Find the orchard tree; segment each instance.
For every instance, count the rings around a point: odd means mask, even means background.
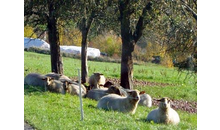
[[[81,51],[81,77],[82,83],[86,83],[88,79],[88,74],[87,57],[88,37],[89,31],[95,19],[97,19],[103,15],[107,7],[107,3],[106,1],[92,0],[80,0],[75,4],[77,5],[75,9],[73,10],[77,10],[78,16],[77,14],[76,19],[78,19],[78,26],[82,34]]]
[[[68,19],[67,16],[71,14],[69,14],[70,10],[74,4],[74,1],[72,0],[25,0],[24,3],[24,10],[25,22],[33,24],[35,26],[40,24],[45,25],[46,25],[48,31],[48,35],[50,47],[51,59],[51,71],[56,73],[63,74],[63,66],[62,59],[59,46],[60,44],[58,28],[58,21]]]
[[[133,58],[132,54],[134,50],[135,45],[142,35],[142,33],[147,24],[150,22],[151,18],[152,6],[152,2],[137,1],[127,0],[118,0],[118,5],[120,13],[120,18],[119,18],[121,25],[122,48],[121,65],[121,87],[129,89],[133,89]]]

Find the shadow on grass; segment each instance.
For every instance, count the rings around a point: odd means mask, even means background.
[[[44,88],[35,86],[24,85],[24,95],[35,94],[40,94],[44,93]]]
[[[135,120],[139,122],[149,123],[150,122],[146,121],[146,118],[139,118]]]

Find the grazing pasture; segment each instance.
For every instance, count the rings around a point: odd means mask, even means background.
[[[47,92],[42,89],[36,89],[36,87],[24,85],[24,120],[37,129],[47,130],[51,129],[115,129],[163,129],[167,130],[178,129],[197,129],[197,114],[179,110],[176,110],[180,117],[180,122],[177,126],[173,125],[156,124],[152,122],[145,122],[148,113],[158,106],[153,106],[150,108],[142,106],[138,106],[135,114],[134,115],[111,111],[100,110],[96,108],[98,102],[87,98],[83,98],[84,117],[84,121],[80,121],[80,114],[79,97],[68,94],[65,95]],[[135,85],[135,89],[143,90],[154,99],[158,99],[162,97],[168,97],[174,100],[179,100],[195,102],[197,101],[197,78],[196,74],[188,74],[187,78],[186,76],[188,72],[179,72],[173,68],[167,68],[159,65],[148,63],[138,65],[134,65],[134,80],[155,83],[153,86],[143,85]],[[39,54],[30,52],[24,52],[24,77],[29,73],[37,73],[46,74],[50,72],[50,55]],[[104,74],[107,79],[120,78],[120,64],[115,63],[88,61],[89,71],[89,76],[93,74],[93,72],[99,72]],[[64,70],[64,74],[71,78],[75,78],[77,75],[77,69],[80,68],[80,60],[71,58],[67,58],[63,57]],[[164,84],[166,85],[159,85]]]

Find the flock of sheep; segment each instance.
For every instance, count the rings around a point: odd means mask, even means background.
[[[92,99],[98,101],[97,108],[101,109],[119,111],[119,112],[128,113],[134,114],[138,105],[144,105],[142,106],[152,107],[152,100],[150,96],[143,91],[125,89],[112,83],[108,81],[106,82],[103,74],[98,73],[94,73],[89,79],[89,87],[85,87],[82,83],[81,86],[81,93],[82,97]],[[68,93],[72,95],[80,96],[80,90],[79,83],[71,80],[71,79],[64,75],[54,73],[50,73],[45,75],[43,75],[36,73],[31,73],[26,76],[24,80],[24,84],[34,86],[44,87],[46,92],[47,91],[64,94]],[[158,108],[151,111],[147,116],[146,121],[152,121],[156,123],[175,124],[179,124],[180,120],[178,113],[173,109],[171,107],[170,103],[170,99],[166,97],[156,101],[160,101]]]

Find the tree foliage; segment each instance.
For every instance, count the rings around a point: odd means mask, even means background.
[[[37,37],[37,36],[34,31],[34,29],[30,26],[28,25],[24,27],[24,37],[38,38]]]

